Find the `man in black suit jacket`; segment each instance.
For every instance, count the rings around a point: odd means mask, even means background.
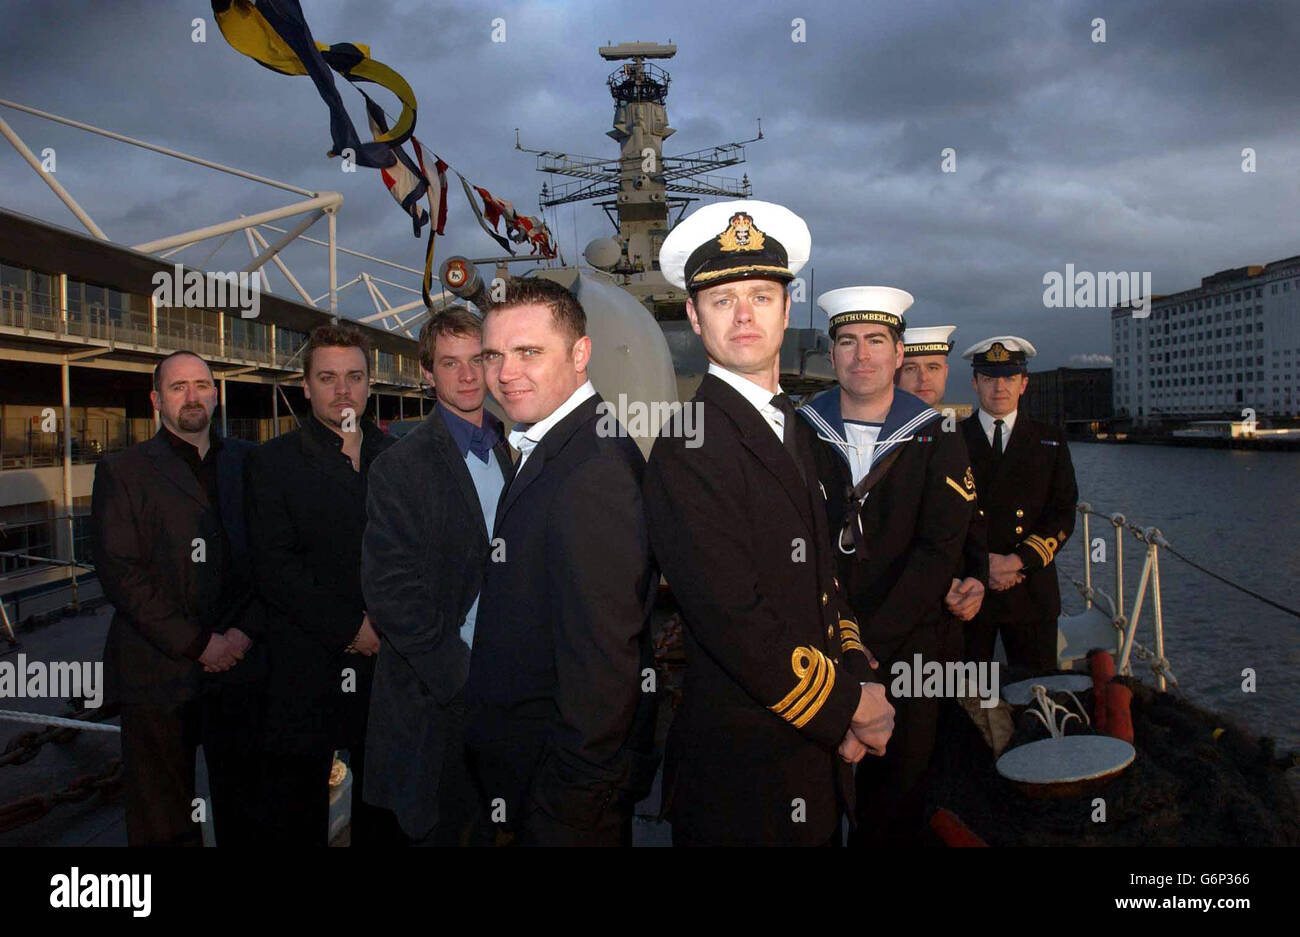
[[[1078,491],[1066,440],[1059,429],[1033,420],[1018,411],[1019,400],[1028,385],[1027,359],[1037,353],[1028,341],[1012,336],[1001,336],[978,343],[962,354],[972,362],[979,409],[961,424],[969,449],[981,506],[987,518],[990,590],[976,619],[967,628],[967,657],[973,660],[992,660],[996,636],[1000,630],[1010,667],[1028,676],[1057,670],[1057,621],[1060,611],[1059,583],[1051,561],[1073,531]]]
[[[484,363],[489,388],[516,426],[509,439],[522,456],[497,512],[470,664],[467,737],[490,820],[507,824],[526,845],[630,845],[632,808],[648,791],[654,773],[653,736],[656,701],[649,621],[656,581],[639,493],[645,463],[636,444],[613,423],[586,374],[591,348],[582,307],[563,286],[541,278],[508,280],[504,299],[488,308],[484,322]]]
[[[311,335],[303,353],[304,389],[312,409],[301,428],[263,444],[248,457],[246,486],[250,543],[258,591],[271,612],[268,627],[271,661],[266,737],[268,756],[268,836],[279,844],[326,845],[328,837],[329,779],[334,749],[348,749],[355,793],[362,791],[365,773],[364,738],[378,636],[367,615],[360,574],[367,477],[376,457],[394,442],[364,416],[369,395],[369,343],[354,325],[320,325]],[[404,843],[392,814],[353,796],[351,843],[360,846]]]
[[[154,437],[98,462],[92,498],[92,554],[103,590],[115,609],[104,652],[109,697],[120,701],[128,842],[132,845],[200,845],[200,827],[193,821],[196,744],[203,743],[213,803],[212,817],[220,845],[247,845],[258,835],[258,737],[266,659],[260,608],[252,592],[243,514],[242,467],[251,444],[218,436],[210,425],[218,394],[209,367],[195,354],[182,351],[165,357],[155,368],[151,399],[163,426]]]
[[[456,845],[473,839],[479,801],[468,774],[464,750],[464,695],[484,571],[488,561],[490,532],[500,495],[514,471],[500,420],[483,408],[486,393],[481,356],[481,322],[466,309],[451,309],[431,317],[419,334],[420,358],[424,377],[434,388],[439,403],[424,421],[377,459],[369,477],[366,527],[362,553],[362,580],[368,614],[381,633],[367,732],[367,775],[363,796],[367,801],[393,810],[408,838],[421,845]]]
[[[674,228],[662,247],[659,265],[670,282],[689,291],[688,315],[711,363],[693,401],[699,436],[688,438],[680,415],[662,429],[651,453],[644,488],[651,541],[685,621],[687,660],[683,701],[671,726],[665,761],[665,802],[675,844],[827,844],[838,840],[843,815],[853,802],[850,766],[868,752],[883,754],[893,723],[883,686],[871,682],[867,654],[834,574],[830,537],[811,454],[814,438],[778,385],[780,347],[789,316],[789,298],[784,288],[807,259],[811,239],[802,220],[781,206],[748,200],[705,206]]]

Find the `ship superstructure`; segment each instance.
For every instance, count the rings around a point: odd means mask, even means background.
[[[737,199],[753,195],[747,173],[739,179],[719,173],[746,161],[745,146],[763,139],[761,123],[755,137],[675,155],[664,155],[663,144],[676,131],[669,123],[666,104],[671,75],[652,61],[672,58],[678,49],[672,44],[632,42],[599,47],[599,55],[607,61],[622,63],[605,79],[614,103],[612,127],[606,134],[620,145],[619,155],[607,158],[528,148],[516,143],[518,149],[535,155],[538,172],[569,177],[570,181],[552,186],[544,183],[539,201],[543,211],[573,202],[593,202],[606,213],[616,234],[590,242],[583,253],[587,264],[604,271],[648,309],[663,329],[672,354],[680,398],[688,400],[706,367],[703,351],[686,318],[686,293],[670,285],[659,271],[658,254],[664,238],[694,202],[710,197]],[[782,386],[797,393],[827,386],[832,380],[826,334],[815,329],[788,329],[781,354]]]

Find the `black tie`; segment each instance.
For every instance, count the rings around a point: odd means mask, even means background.
[[[992,448],[996,458],[1000,458],[1003,453],[1003,428],[1004,422],[1001,418],[994,421],[994,432],[992,444]]]
[[[791,456],[803,480],[807,483],[807,476],[803,456],[798,445],[795,422],[798,418],[793,404],[786,394],[780,393],[771,398],[771,404],[784,414],[783,433],[783,446]]]

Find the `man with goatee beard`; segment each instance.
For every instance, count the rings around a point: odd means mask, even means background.
[[[212,796],[211,813],[219,845],[247,845],[259,832],[257,746],[266,660],[262,613],[252,591],[243,512],[243,466],[251,444],[218,436],[211,423],[218,392],[208,365],[194,353],[180,350],[162,359],[154,370],[151,399],[162,426],[152,439],[106,457],[97,464],[92,500],[92,551],[102,589],[115,608],[104,653],[110,698],[121,702],[122,749],[128,842],[132,845],[201,845],[200,827],[194,813],[196,745],[203,743]]]
[[[273,843],[287,845],[328,845],[329,781],[334,750],[347,748],[353,777],[351,843],[357,846],[406,844],[391,812],[362,801],[366,722],[379,636],[366,610],[360,574],[367,482],[373,460],[394,442],[365,416],[369,395],[370,343],[358,327],[343,323],[316,327],[303,350],[303,389],[311,408],[300,429],[265,442],[248,459],[247,493],[250,536],[257,587],[271,613],[268,625],[272,661],[266,734],[268,833]]]

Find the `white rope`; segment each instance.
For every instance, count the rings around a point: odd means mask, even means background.
[[[113,733],[120,733],[120,726],[54,716],[9,710],[0,710],[0,719],[5,719],[16,722]]]

